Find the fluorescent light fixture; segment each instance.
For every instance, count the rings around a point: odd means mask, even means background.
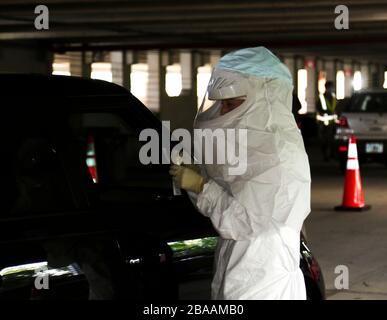
[[[148,79],[149,75],[148,66],[146,63],[137,63],[139,64],[134,64],[131,66],[130,83],[130,90],[133,95],[139,99],[142,103],[147,104],[147,99]]]
[[[384,74],[384,79],[383,88],[387,89],[387,71],[385,71]]]
[[[299,69],[297,74],[298,80],[297,96],[301,104],[301,108],[299,111],[300,114],[303,114],[307,112],[306,90],[307,88],[307,70],[305,69]]]
[[[210,80],[212,71],[211,65],[210,64],[206,64],[206,65],[199,67],[198,66],[197,75],[197,95],[198,99],[197,104],[198,104],[198,108],[200,107],[202,103],[207,90],[208,84]],[[204,106],[204,110],[206,110],[213,102],[207,100],[204,102],[208,104]]]
[[[70,70],[70,63],[68,62],[54,62],[52,65],[53,72],[51,73],[54,75],[60,75],[69,76],[71,75]]]
[[[112,76],[111,63],[99,62],[95,62],[97,63],[92,63],[91,68],[91,78],[94,79],[104,80],[105,81],[112,82]]]
[[[357,91],[361,89],[362,87],[362,79],[361,72],[359,71],[355,71],[354,76],[353,83],[353,87],[355,91]]]
[[[340,70],[338,70],[336,76],[336,97],[338,100],[346,98],[345,97],[345,76],[344,71]]]
[[[166,69],[165,90],[169,97],[175,97],[179,96],[182,90],[182,80],[181,65],[179,64],[174,64],[166,67]]]

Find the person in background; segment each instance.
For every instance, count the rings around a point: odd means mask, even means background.
[[[322,153],[324,161],[329,161],[333,154],[333,142],[337,117],[336,112],[336,108],[337,102],[336,97],[334,91],[334,83],[328,80],[325,84],[325,94],[319,94],[319,98],[316,105],[318,126],[318,134]]]

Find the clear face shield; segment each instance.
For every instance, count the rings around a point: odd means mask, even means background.
[[[247,98],[247,91],[246,79],[242,76],[234,72],[223,70],[215,69],[212,75],[205,95],[198,112],[198,115],[205,112],[208,114],[208,118],[212,118],[223,115],[239,107]]]

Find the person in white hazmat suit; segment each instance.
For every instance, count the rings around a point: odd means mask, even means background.
[[[192,169],[192,166],[172,166],[170,172],[176,184],[193,195],[197,207],[202,214],[210,218],[215,228],[220,235],[215,256],[215,273],[212,283],[212,299],[306,299],[305,281],[299,265],[300,259],[300,233],[304,220],[310,212],[310,169],[302,138],[292,114],[292,78],[286,66],[266,48],[259,47],[239,50],[223,56],[215,67],[207,91],[208,99],[214,102],[213,106],[205,110],[201,105],[194,124],[194,128],[211,129],[225,128],[247,129],[247,143],[234,149],[246,148],[246,171],[238,175],[231,175],[229,170],[234,164],[202,164],[200,171]]]

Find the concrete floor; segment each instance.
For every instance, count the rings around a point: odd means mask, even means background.
[[[335,163],[322,163],[313,151],[310,157],[312,165],[312,211],[305,223],[310,248],[317,258],[324,274],[328,299],[338,300],[347,299],[387,299],[387,169],[381,164],[368,164],[362,165],[361,170],[364,194],[366,203],[372,205],[371,210],[363,212],[337,212],[332,209],[341,203],[343,188],[344,176],[339,174]],[[336,290],[335,285],[335,279],[340,275],[335,273],[335,268],[339,265],[348,266],[349,276],[349,290]]]

